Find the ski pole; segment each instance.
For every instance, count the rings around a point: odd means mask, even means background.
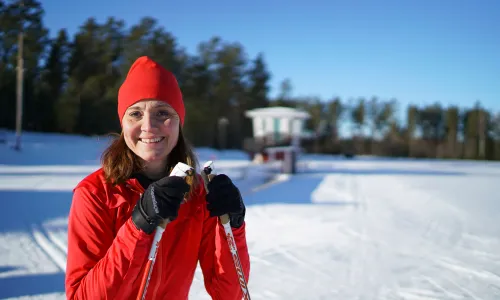
[[[223,226],[228,244],[230,249],[238,278],[239,283],[245,300],[250,300],[249,290],[248,289],[240,259],[238,253],[231,226],[230,225],[230,220],[228,214],[223,214],[225,215],[220,216],[220,220]],[[202,170],[201,175],[204,181],[206,192],[209,193],[208,188],[208,184],[216,174],[214,171],[213,162],[208,160],[204,165]]]
[[[157,226],[156,230],[148,258],[148,261],[146,265],[138,294],[137,299],[145,299],[149,282],[151,277],[152,272],[160,242],[164,231],[170,220],[166,219],[167,220],[163,220],[159,226]],[[172,171],[169,176],[179,176],[184,178],[187,176],[193,175],[193,168],[190,166],[179,161]]]

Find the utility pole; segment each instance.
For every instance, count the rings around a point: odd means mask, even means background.
[[[485,159],[485,139],[486,125],[485,114],[483,110],[478,106],[477,110],[478,118],[478,133],[479,141],[478,158],[481,159]]]
[[[20,23],[20,31],[18,35],[18,43],[17,64],[17,68],[16,97],[17,95],[16,104],[16,143],[14,147],[15,150],[20,151],[21,149],[22,118],[23,116],[23,85],[24,65],[23,54],[24,26],[23,22],[24,6],[24,1],[20,0],[20,14],[21,18]]]

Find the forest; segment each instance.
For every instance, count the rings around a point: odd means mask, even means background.
[[[243,149],[252,135],[251,120],[244,116],[245,111],[255,108],[274,106],[286,106],[307,110],[311,116],[305,127],[312,133],[311,137],[301,144],[307,152],[338,154],[343,153],[406,157],[500,160],[500,113],[483,108],[480,99],[471,99],[468,107],[444,106],[437,102],[429,105],[413,104],[403,107],[396,98],[387,99],[374,95],[357,95],[344,99],[333,96],[328,100],[313,96],[293,96],[293,81],[283,77],[276,97],[270,97],[270,84],[272,68],[265,60],[265,52],[250,58],[242,44],[236,41],[227,41],[216,35],[199,42],[196,53],[190,53],[178,43],[175,35],[153,18],[144,16],[138,24],[126,25],[123,20],[112,17],[101,23],[89,17],[72,37],[63,27],[51,39],[43,21],[44,11],[41,2],[33,0],[12,1],[0,0],[0,104],[0,128],[14,130],[16,126],[16,107],[19,43],[21,38],[23,45],[23,110],[22,131],[53,132],[87,135],[103,135],[120,131],[116,110],[117,92],[132,62],[141,55],[148,55],[175,74],[182,90],[187,113],[183,132],[196,147]],[[224,117],[228,124],[221,135],[220,124]],[[333,95],[336,82],[331,83]],[[422,103],[429,103],[429,99],[422,99]],[[398,115],[406,115],[403,122]]]

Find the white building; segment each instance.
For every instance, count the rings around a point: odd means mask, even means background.
[[[286,139],[292,139],[292,140],[309,137],[311,135],[305,129],[305,121],[310,118],[309,113],[301,110],[288,107],[267,107],[265,108],[259,108],[247,111],[246,111],[245,115],[252,119],[253,127],[253,135],[254,139],[271,139],[274,141],[280,141]]]

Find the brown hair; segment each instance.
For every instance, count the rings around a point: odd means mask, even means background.
[[[115,134],[116,138],[102,154],[101,159],[102,166],[105,176],[106,181],[114,185],[120,184],[126,181],[134,173],[140,172],[142,169],[141,159],[129,149],[126,144],[123,133]],[[182,130],[181,126],[179,126],[179,135],[177,143],[168,156],[166,168],[166,173],[169,174],[178,162],[182,162],[192,167],[196,170],[198,169],[198,163],[193,148],[184,136]],[[186,180],[191,185],[191,192],[195,191],[193,187],[199,184],[198,176],[188,176]]]

